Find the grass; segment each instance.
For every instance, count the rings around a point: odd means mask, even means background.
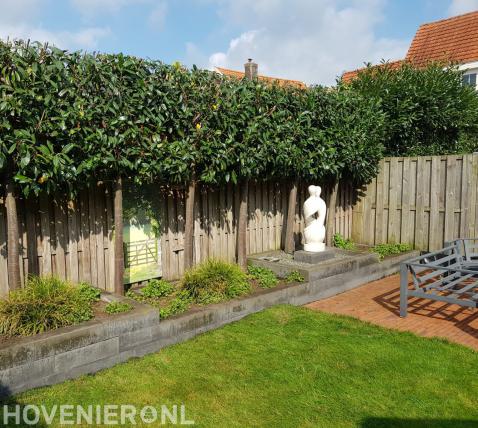
[[[44,404],[50,407],[65,402],[76,405],[101,404],[166,405],[185,404],[188,418],[195,420],[197,426],[210,427],[422,427],[470,427],[478,424],[477,379],[478,353],[464,347],[436,339],[427,339],[370,325],[357,320],[289,306],[278,306],[184,343],[169,347],[158,353],[130,361],[99,373],[51,387],[30,391],[11,400],[21,404]]]

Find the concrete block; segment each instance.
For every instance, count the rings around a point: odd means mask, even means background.
[[[294,252],[294,260],[299,262],[313,264],[317,264],[335,258],[335,251],[332,249],[326,249],[325,251],[317,252],[312,252],[301,250]]]
[[[39,380],[47,377],[54,373],[54,358],[53,356],[41,359],[0,371],[0,383],[4,389],[13,393],[33,388],[39,386]]]
[[[55,356],[55,372],[67,372],[76,367],[83,366],[92,362],[112,356],[119,353],[119,338],[117,337],[106,340],[56,355]]]
[[[135,331],[124,333],[119,336],[119,348],[120,352],[151,342],[152,338],[152,333],[151,326],[149,326]]]

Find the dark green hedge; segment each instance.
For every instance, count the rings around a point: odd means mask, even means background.
[[[381,103],[382,109],[386,116],[384,145],[386,155],[395,156],[407,156],[466,153],[478,150],[478,98],[475,89],[462,84],[462,75],[456,67],[436,63],[424,68],[415,68],[405,62],[399,69],[392,69],[388,63],[378,67],[369,67],[362,71],[351,83],[346,85],[350,91],[366,98],[372,98]]]
[[[324,181],[345,177],[361,182],[369,180],[376,174],[378,161],[385,154],[401,154],[446,153],[462,149],[458,141],[466,141],[471,148],[476,130],[478,102],[474,93],[461,85],[459,72],[436,67],[421,71],[405,68],[395,75],[388,71],[363,73],[357,81],[331,89],[313,87],[306,90],[271,85],[258,81],[228,79],[216,73],[122,55],[71,53],[43,45],[17,42],[0,43],[0,172],[5,180],[13,177],[25,194],[62,189],[72,193],[93,180],[104,180],[120,175],[133,178],[139,183],[161,181],[167,183],[187,183],[194,175],[203,183],[218,184],[250,178],[299,178]]]

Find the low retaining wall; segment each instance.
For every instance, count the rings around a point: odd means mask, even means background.
[[[331,296],[371,281],[397,272],[400,262],[413,256],[417,253],[408,253],[403,255],[387,259],[379,263],[365,259],[357,260],[350,270],[324,278],[309,274],[309,282],[281,286],[238,299],[193,310],[181,315],[160,321],[157,309],[134,302],[135,309],[131,312],[60,329],[33,337],[20,339],[0,345],[0,394],[3,396],[21,392],[36,387],[54,384],[85,374],[92,373],[132,358],[155,352],[166,346],[186,340],[204,332],[217,328],[274,305],[281,304],[301,305]]]

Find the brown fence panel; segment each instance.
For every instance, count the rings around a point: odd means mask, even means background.
[[[113,197],[110,184],[99,184],[89,189],[82,191],[75,200],[69,201],[58,195],[52,197],[45,195],[18,200],[21,274],[23,285],[28,275],[53,275],[76,282],[85,281],[108,291],[113,291],[114,262]],[[236,259],[236,234],[239,200],[239,187],[231,185],[216,189],[200,187],[196,200],[194,216],[194,260],[196,264],[213,256],[232,262]],[[257,182],[250,185],[247,246],[249,254],[280,249],[283,245],[285,221],[287,217],[287,207],[288,183]],[[160,200],[162,270],[164,278],[175,279],[183,275],[184,253],[184,190],[176,188],[157,192]],[[339,190],[335,212],[335,230],[346,237],[350,237],[352,229],[353,188],[344,184]],[[0,198],[0,295],[8,292],[6,229],[6,217],[4,201]],[[304,225],[302,206],[307,196],[307,187],[304,183],[299,189],[295,217],[295,238],[297,246],[301,244]],[[466,215],[471,218],[471,211]]]
[[[87,281],[94,285],[113,292],[111,253],[113,249],[111,188],[107,185],[100,184],[82,193],[75,201],[67,201],[61,195],[20,198],[17,206],[19,226],[21,279],[23,285],[28,275],[53,275],[76,282]],[[6,218],[4,201],[0,199],[0,294],[5,294],[9,291],[7,271]]]
[[[420,250],[437,250],[443,246],[444,241],[453,239],[478,236],[478,219],[477,200],[478,178],[478,154],[465,155],[431,156],[405,158],[401,157],[387,158],[381,161],[379,174],[371,183],[359,192],[358,200],[353,210],[353,230],[352,237],[354,241],[370,245],[382,243],[408,243]]]

